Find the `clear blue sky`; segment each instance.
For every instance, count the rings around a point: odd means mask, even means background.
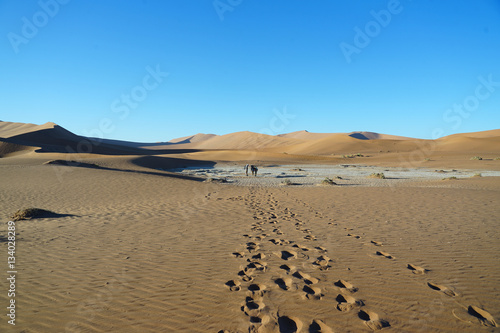
[[[373,1],[355,0],[335,1],[325,0],[309,1],[287,0],[262,1],[248,0],[146,0],[140,1],[0,0],[0,120],[37,123],[54,122],[78,134],[142,142],[163,141],[200,132],[222,134],[244,130],[276,134],[306,129],[312,132],[334,132],[367,131],[424,138],[466,132],[500,128],[500,1],[430,0]]]

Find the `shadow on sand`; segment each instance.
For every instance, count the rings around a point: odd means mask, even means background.
[[[154,170],[154,171],[127,169],[123,169],[103,166],[93,163],[63,160],[54,160],[44,163],[50,165],[57,165],[73,167],[89,168],[103,170],[151,175],[174,178],[197,181],[204,181],[204,178],[182,175],[167,171],[168,169],[181,168],[185,168],[189,166],[201,166],[209,168],[214,166],[216,162],[208,161],[193,160],[155,156],[141,156],[131,160],[132,164],[139,167]]]

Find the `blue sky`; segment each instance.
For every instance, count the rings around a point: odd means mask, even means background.
[[[369,131],[422,138],[431,138],[456,133],[500,128],[500,1],[430,0],[373,1],[351,0],[340,1],[320,0],[312,2],[293,0],[258,1],[242,0],[183,0],[103,1],[47,0],[34,1],[0,0],[0,120],[37,123],[54,122],[77,134],[143,142],[163,141],[200,132],[220,134],[246,130],[270,134],[285,133],[304,129],[313,132]]]

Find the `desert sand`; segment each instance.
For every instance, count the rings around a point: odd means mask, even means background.
[[[12,213],[21,208],[35,207],[55,212],[48,217],[16,221],[16,326],[6,323],[8,281],[2,278],[0,285],[3,310],[0,332],[371,332],[500,332],[500,249],[498,225],[500,201],[500,130],[459,134],[434,140],[422,140],[367,132],[323,134],[298,132],[275,136],[243,132],[220,136],[199,134],[157,144],[144,144],[82,138],[53,123],[38,125],[0,122],[0,190],[2,230],[0,241],[4,268],[7,263],[7,224]],[[395,170],[414,173],[420,177],[376,179],[359,173],[367,168],[395,175]],[[320,178],[339,176],[343,164],[350,171],[331,185],[318,186]],[[242,174],[246,162],[259,166],[259,177],[247,177]],[[311,173],[302,184],[294,169],[302,169]],[[281,186],[281,178],[296,180],[300,185]],[[424,171],[434,173],[440,177],[427,177]],[[216,180],[228,178],[232,181],[225,183]]]

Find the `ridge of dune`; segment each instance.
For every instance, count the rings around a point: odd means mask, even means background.
[[[90,147],[88,152],[97,154],[124,155],[145,154],[151,154],[151,151],[162,154],[164,150],[178,149],[223,150],[263,150],[275,153],[283,153],[299,155],[324,155],[391,152],[398,153],[424,149],[430,149],[435,151],[469,153],[482,152],[495,153],[499,152],[500,142],[500,129],[480,132],[462,133],[447,136],[434,140],[415,139],[372,132],[326,133],[312,133],[305,130],[277,135],[270,135],[246,131],[237,132],[221,135],[199,133],[194,135],[174,139],[168,142],[151,144],[145,143],[135,143],[118,140],[101,140],[79,136],[52,122],[48,122],[41,125],[7,122],[0,121],[0,138],[3,138],[0,150],[4,156],[21,150],[35,150],[28,147],[39,147],[42,152],[76,152],[83,142]]]
[[[299,131],[282,134],[276,135],[279,137],[296,139],[305,140],[314,140],[319,139],[333,135],[333,133],[316,133],[310,132],[306,130],[301,130],[303,131]]]
[[[442,137],[436,140],[446,140],[466,137],[467,138],[484,138],[499,137],[500,135],[500,129],[494,129],[492,130],[491,130],[475,132],[459,133],[446,136]]]
[[[349,136],[357,139],[366,140],[415,140],[414,138],[384,134],[374,132],[362,131],[356,131],[352,132],[346,134]]]
[[[500,150],[500,136],[482,137],[471,137],[458,135],[456,136],[443,138],[435,140],[436,144],[436,150],[443,151],[449,151],[472,152],[470,153],[479,152],[487,152],[498,153]]]
[[[242,131],[219,136],[215,136],[197,144],[193,147],[200,149],[260,149],[281,147],[304,142],[301,140],[290,138],[285,138],[263,134],[246,131]]]
[[[57,124],[50,122],[40,125],[29,123],[10,122],[0,121],[0,137],[4,138],[8,138],[19,135],[43,129],[52,128]]]
[[[297,154],[320,155],[345,154],[351,154],[363,152],[369,152],[373,153],[378,152],[391,152],[408,152],[422,147],[422,142],[425,142],[429,140],[416,139],[410,140],[386,139],[380,139],[362,140],[343,133],[337,133],[318,140],[310,141],[287,147],[286,153]]]
[[[191,143],[196,143],[207,140],[218,135],[213,134],[197,133],[197,134],[173,139],[167,142],[172,143],[178,144]]]

